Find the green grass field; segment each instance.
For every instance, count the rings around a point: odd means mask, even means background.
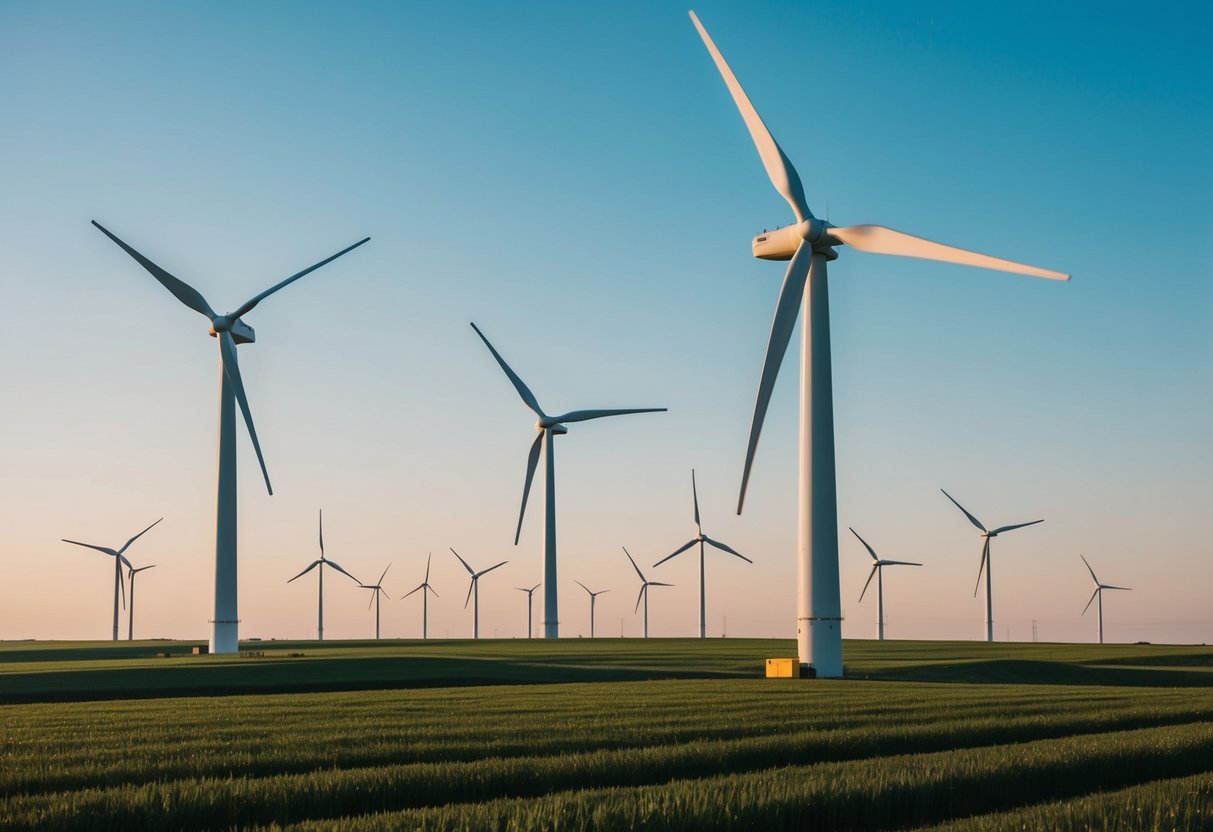
[[[314,828],[319,829],[1037,829],[1213,829],[1213,649],[1205,647],[904,642],[846,642],[844,680],[765,680],[762,659],[795,654],[789,640],[607,640],[260,643],[246,645],[264,655],[244,657],[190,656],[188,643],[0,643],[0,826],[48,829]]]

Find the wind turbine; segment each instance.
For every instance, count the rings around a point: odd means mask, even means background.
[[[161,518],[131,538],[120,548],[116,550],[112,548],[66,539],[60,540],[79,546],[96,550],[115,558],[113,625],[112,640],[119,641],[119,598],[121,593],[122,601],[125,606],[125,591],[122,567],[133,568],[129,561],[125,558],[124,554],[135,541],[164,519]]]
[[[1104,644],[1103,621],[1102,592],[1104,589],[1127,591],[1131,591],[1131,588],[1101,584],[1089,563],[1086,561],[1085,556],[1080,555],[1083,561],[1091,575],[1096,587],[1092,595],[1082,613],[1084,615],[1091,604],[1098,596],[1098,629],[1099,643]]]
[[[367,242],[369,237],[289,277],[248,300],[227,315],[217,313],[199,292],[145,257],[94,220],[92,224],[130,255],[184,305],[208,318],[210,322],[209,335],[217,338],[220,359],[217,494],[214,615],[209,650],[213,653],[234,653],[238,652],[237,575],[237,503],[235,406],[239,404],[269,494],[273,494],[266,466],[255,430],[238,363],[236,347],[240,344],[255,342],[255,331],[241,319],[263,300],[293,282]]]
[[[465,600],[465,610],[469,601],[475,596],[473,607],[473,638],[478,639],[479,612],[478,607],[478,582],[482,576],[509,562],[504,561],[477,573],[454,549],[450,548],[468,572],[471,577],[468,594]]]
[[[625,547],[622,547],[632,565],[642,582],[634,613],[639,609],[642,599],[644,604],[643,632],[644,638],[648,638],[648,590],[650,586],[675,586],[672,584],[647,580],[630,554]]]
[[[983,541],[981,562],[974,593],[975,597],[981,584],[982,572],[984,568],[986,583],[986,608],[987,642],[993,642],[991,571],[992,564],[990,552],[990,540],[1005,532],[1041,523],[1044,519],[999,527],[991,531],[987,529],[977,518],[965,509],[945,491],[941,489],[942,493],[961,510],[973,525],[980,530]]]
[[[877,579],[878,589],[878,640],[884,640],[885,625],[883,595],[883,567],[894,565],[922,566],[922,563],[891,560],[883,560],[879,558],[874,550],[854,529],[849,527],[851,532],[865,547],[874,561],[873,566],[859,598],[860,603],[874,575]]]
[[[597,596],[610,591],[610,590],[591,591],[587,586],[574,579],[574,582],[583,588],[589,596],[590,604],[590,638],[594,638],[595,634],[594,621],[595,604]]]
[[[697,536],[666,557],[654,564],[656,567],[698,544],[699,550],[700,593],[699,598],[699,635],[701,639],[706,637],[706,603],[705,580],[705,543],[752,564],[751,560],[730,547],[707,536],[702,529],[698,504],[694,469],[692,475],[694,510],[694,518],[698,532]]]
[[[802,305],[805,316],[801,345],[801,409],[799,479],[797,640],[800,663],[812,666],[818,677],[839,677],[842,673],[837,515],[827,275],[827,262],[836,258],[835,246],[848,245],[867,252],[900,255],[1066,280],[1067,275],[948,246],[876,225],[838,227],[812,216],[798,174],[769,131],[694,12],[691,17],[744,120],[772,184],[793,209],[796,223],[756,236],[751,244],[755,258],[791,261],[780,290],[760,380],[737,505],[741,513],[756,448],[776,378]]]
[[[427,556],[427,567],[424,581],[412,590],[401,597],[402,600],[419,591],[422,591],[423,605],[423,640],[428,639],[428,594],[433,593],[437,598],[438,594],[429,583],[430,565],[432,553]]]
[[[568,433],[565,423],[586,421],[605,417],[640,413],[665,412],[665,408],[601,409],[572,411],[556,416],[549,416],[542,409],[533,393],[509,366],[476,325],[472,323],[472,327],[482,340],[513,385],[527,407],[537,415],[536,429],[537,435],[530,448],[515,542],[518,543],[530,489],[542,447],[545,457],[545,506],[543,587],[544,585],[544,638],[557,638],[559,633],[557,584],[555,490],[553,447],[553,436]]]
[[[133,640],[133,622],[135,595],[135,578],[138,573],[155,567],[155,564],[145,566],[136,568],[131,565],[129,561],[126,561],[128,568],[129,597],[128,616],[128,641]]]
[[[528,622],[528,639],[533,637],[532,608],[533,594],[541,584],[537,584],[529,589],[521,587],[516,587],[516,589],[527,594]]]
[[[356,583],[363,586],[354,576],[334,561],[326,559],[324,551],[322,509],[319,513],[319,546],[321,554],[320,558],[312,562],[309,566],[292,578],[287,581],[288,584],[308,573],[313,569],[319,568],[318,577],[318,641],[324,641],[324,623],[323,619],[324,611],[323,599],[324,595],[324,566],[329,566],[344,574]]]
[[[391,564],[390,562],[381,575],[376,584],[372,585],[359,584],[361,588],[372,590],[373,592],[371,604],[374,604],[376,615],[376,640],[380,639],[380,610],[379,603],[381,595],[387,595],[382,586],[382,582]],[[368,611],[371,605],[369,603]]]

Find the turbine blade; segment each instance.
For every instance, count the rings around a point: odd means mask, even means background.
[[[116,556],[122,564],[123,564],[129,569],[133,571],[134,570],[133,565],[126,557],[120,553]]]
[[[579,581],[575,579],[573,581],[583,588],[591,596],[595,594],[585,585]]]
[[[859,597],[859,602],[862,602],[862,600],[870,583],[880,567],[879,563],[873,564],[873,566],[866,581]]]
[[[1080,558],[1082,559],[1088,570],[1096,586],[1099,586],[1099,582],[1090,564],[1086,561],[1085,556],[1080,554]]]
[[[980,586],[982,574],[985,568],[989,553],[989,539],[986,538],[983,545],[982,557],[980,565],[974,592],[974,597],[977,596],[978,589]]]
[[[322,557],[324,556],[323,527],[323,522],[322,509],[319,509],[318,536],[320,552]]]
[[[648,585],[646,581],[641,586],[634,609],[634,615],[638,610],[641,602],[645,594]]]
[[[121,568],[118,573],[120,589],[121,593],[122,607],[124,610],[126,607],[125,582]]]
[[[197,290],[175,277],[128,245],[93,219],[92,224],[119,246],[141,265],[181,302],[188,307],[212,320],[217,316],[205,299]]]
[[[554,418],[558,422],[579,422],[606,417],[641,413],[666,412],[668,408],[632,408],[628,409],[603,409],[571,411]]]
[[[465,604],[464,606],[465,610],[470,601],[472,593],[476,583],[477,576],[473,575],[470,581],[469,586],[467,597],[465,599]]]
[[[542,582],[535,585],[535,586],[531,588],[530,592],[532,592],[532,593],[539,588],[542,584]]]
[[[222,364],[241,411],[263,475],[268,493],[273,494],[266,466],[257,436],[239,369],[235,343],[230,331],[222,331],[218,336]]]
[[[702,530],[700,514],[697,497],[697,489],[694,469],[692,469],[693,500],[694,508],[694,520],[697,526],[699,533],[702,534]]]
[[[1082,613],[1084,615],[1089,608],[1091,604],[1099,593],[1101,588],[1097,586],[1084,609]]]
[[[361,585],[361,583],[358,579],[337,563],[331,559],[325,561],[325,563],[350,578]]]
[[[894,565],[900,565],[923,566],[923,563],[913,562],[909,562],[893,560],[884,560],[879,562],[881,566]]]
[[[286,582],[289,583],[301,577],[320,565],[323,561],[317,560],[311,563],[306,569],[302,571]]]
[[[482,571],[476,575],[477,578],[481,577],[486,574],[508,563],[508,561],[503,561]]]
[[[68,539],[61,539],[62,542],[67,542],[71,544],[96,550],[111,556],[117,557],[119,553],[112,548],[99,546]]]
[[[390,561],[388,565],[385,569],[381,575],[380,579],[377,582],[376,586],[381,586],[384,578],[387,572],[391,565]]]
[[[851,527],[848,527],[854,536],[860,541],[870,554],[874,561],[879,561],[879,559],[873,548]]]
[[[427,555],[427,567],[425,577],[425,583],[427,583],[430,575],[430,568],[432,557],[432,552]]]
[[[1106,589],[1126,591],[1132,591],[1132,588],[1123,587],[1110,585],[1100,585],[1100,589]]]
[[[955,505],[960,509],[975,527],[984,532],[988,533],[988,530],[970,513],[953,498],[945,490],[941,489],[941,492]]]
[[[676,550],[671,554],[660,560],[653,565],[655,567],[673,558],[692,547],[699,542],[698,537],[688,542]]]
[[[528,453],[527,468],[515,540],[515,546],[519,542],[524,515],[534,475],[538,465],[540,452],[545,433],[541,430],[537,435]]]
[[[235,311],[228,316],[233,319],[239,318],[246,314],[259,304],[264,299],[290,284],[338,258],[369,241],[369,236],[329,257],[291,276],[248,300]]]
[[[377,596],[377,591],[372,593],[370,600],[368,604],[368,610],[370,610],[373,606]]]
[[[471,326],[483,341],[514,386],[516,390],[528,408],[542,418],[546,418],[535,396],[520,378],[509,366],[484,335],[473,322]]]
[[[689,13],[693,22],[718,69],[748,129],[769,177],[776,190],[785,198],[794,211],[798,222],[802,222],[812,216],[807,206],[802,185],[796,170],[773,138],[721,54],[693,11]]]
[[[640,578],[642,582],[646,580],[645,577],[628,551],[626,547],[622,547],[629,560]]]
[[[140,537],[164,519],[162,517],[127,541],[118,551],[119,554],[123,553]]]
[[[848,245],[865,252],[910,257],[970,266],[1063,281],[1069,281],[1071,275],[982,254],[968,250],[942,244],[877,225],[859,225],[847,227],[830,227],[827,233]]]
[[[415,588],[404,595],[400,597],[400,601],[404,599],[419,591],[424,589],[425,584],[421,584]]]
[[[454,547],[449,547],[452,552],[459,560],[462,563],[469,574],[474,576],[475,574],[474,570],[468,564],[453,548]]]
[[[996,535],[1009,531],[1033,525],[1044,522],[1042,518],[1041,520],[1032,521],[1025,523],[1016,524],[1000,527],[990,532],[991,536]]]
[[[440,597],[438,593],[427,582],[425,585],[427,590],[432,593],[437,597]]]
[[[753,564],[752,560],[725,544],[715,540],[709,537],[705,536],[704,539],[710,545],[720,550],[735,556],[747,562]]]
[[[812,259],[812,248],[808,243],[802,243],[790,263],[781,288],[772,324],[757,395],[746,455],[738,503],[737,514],[742,513],[746,491],[756,448],[779,369],[786,353],[799,312]]]
[[[666,583],[662,582],[653,581],[648,583],[649,586],[659,586],[672,587],[676,585],[670,583]]]

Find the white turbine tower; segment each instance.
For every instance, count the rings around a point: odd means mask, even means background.
[[[528,624],[527,631],[527,638],[533,638],[533,619],[532,615],[533,601],[533,594],[541,584],[537,584],[530,588],[516,587],[517,590],[526,593],[527,597],[527,620]]]
[[[699,635],[701,639],[706,637],[706,602],[705,579],[705,544],[730,554],[752,564],[751,560],[730,547],[707,536],[702,529],[698,504],[694,470],[692,470],[693,497],[694,507],[694,518],[697,528],[697,536],[666,557],[654,564],[654,567],[659,566],[698,544],[699,550]]]
[[[402,600],[419,591],[422,591],[423,607],[423,640],[428,639],[428,594],[433,593],[437,598],[438,594],[432,587],[429,582],[430,568],[430,564],[432,557],[432,552],[427,557],[427,566],[424,581],[412,590],[400,597]]]
[[[216,313],[200,293],[139,253],[94,220],[94,225],[139,263],[184,305],[206,317],[210,322],[209,335],[217,338],[220,361],[220,372],[214,615],[210,644],[211,653],[234,653],[238,651],[238,633],[236,428],[235,407],[239,405],[269,493],[273,493],[255,429],[239,368],[236,348],[238,344],[255,342],[255,331],[241,319],[263,300],[293,282],[367,242],[369,237],[291,276],[248,300],[227,315]]]
[[[124,554],[135,541],[164,519],[161,518],[131,538],[120,548],[116,550],[112,548],[66,539],[61,540],[75,545],[96,550],[113,557],[115,561],[113,620],[112,640],[119,641],[119,599],[121,593],[122,603],[125,604],[125,591],[122,567],[133,568],[130,562],[125,558]]]
[[[371,604],[368,604],[368,611],[373,604],[375,608],[376,640],[380,640],[380,609],[379,602],[381,596],[388,595],[382,586],[382,582],[391,564],[390,562],[381,575],[380,579],[373,585],[358,584],[363,588],[373,591]]]
[[[647,580],[630,554],[625,547],[622,547],[632,565],[642,582],[634,612],[638,611],[642,600],[644,604],[643,627],[643,637],[648,639],[648,591],[650,586],[675,586],[672,584]]]
[[[129,599],[128,610],[128,641],[133,640],[133,624],[135,597],[135,578],[138,573],[155,567],[155,564],[145,566],[136,568],[127,561],[128,567]]]
[[[1131,588],[1102,584],[1096,576],[1090,564],[1086,561],[1085,556],[1080,555],[1090,574],[1096,587],[1092,595],[1082,613],[1084,615],[1089,608],[1092,602],[1098,598],[1098,637],[1100,645],[1104,643],[1103,620],[1102,591],[1106,589],[1125,591],[1131,591]]]
[[[665,412],[665,408],[601,409],[572,411],[556,416],[549,416],[542,410],[535,396],[516,373],[508,365],[476,325],[472,323],[472,327],[483,341],[513,385],[525,404],[538,418],[536,425],[537,435],[530,448],[515,542],[517,546],[530,489],[542,448],[545,458],[545,506],[543,586],[544,590],[544,638],[557,638],[559,634],[557,579],[557,563],[553,437],[568,433],[565,423],[586,421],[605,417],[640,413]]]
[[[586,591],[589,597],[590,603],[590,638],[595,638],[595,604],[597,596],[610,591],[610,590],[591,591],[586,585],[574,579],[574,581]]]
[[[1044,519],[999,527],[993,530],[989,530],[973,515],[965,509],[945,491],[941,489],[942,493],[961,510],[973,525],[981,531],[981,537],[983,541],[981,561],[974,593],[975,598],[981,584],[982,570],[985,570],[986,594],[986,608],[987,642],[993,642],[991,571],[992,563],[991,559],[990,540],[1002,533],[1044,522]]]
[[[878,640],[885,640],[885,626],[883,592],[883,567],[894,565],[922,566],[921,563],[882,559],[878,557],[874,550],[854,529],[849,527],[851,532],[865,547],[874,561],[873,566],[859,598],[860,603],[874,575],[877,579],[878,587]]]
[[[504,561],[486,569],[476,572],[452,547],[450,549],[470,575],[470,582],[468,595],[465,601],[465,609],[474,596],[473,611],[473,639],[479,639],[479,620],[478,593],[479,579],[484,575],[508,563],[508,561]]]
[[[309,566],[292,578],[287,581],[288,584],[303,576],[312,570],[319,568],[318,575],[318,641],[324,641],[324,607],[323,603],[324,593],[324,566],[329,566],[342,573],[361,586],[360,581],[334,561],[326,559],[324,548],[322,510],[319,512],[319,546],[321,554],[320,558],[312,562]]]
[[[840,587],[839,582],[836,488],[827,278],[827,262],[836,258],[835,246],[849,245],[862,251],[913,257],[1065,280],[1067,275],[944,245],[877,225],[837,227],[815,217],[809,209],[798,174],[758,114],[698,18],[689,14],[742,116],[772,184],[793,210],[796,223],[756,236],[751,244],[755,258],[791,261],[780,291],[760,380],[744,466],[738,504],[741,513],[756,447],[778,372],[802,305],[805,317],[801,345],[801,409],[799,475],[800,492],[798,530],[797,631],[799,662],[821,678],[842,676]]]

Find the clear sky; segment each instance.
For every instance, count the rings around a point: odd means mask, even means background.
[[[752,234],[791,221],[681,3],[0,3],[0,273],[8,357],[0,365],[0,638],[108,638],[112,562],[59,538],[117,545],[161,515],[167,519],[129,551],[136,564],[159,564],[140,577],[136,635],[206,639],[212,606],[217,354],[203,322],[88,224],[94,217],[225,309],[367,234],[373,242],[274,296],[248,316],[259,342],[241,349],[241,367],[277,494],[267,497],[245,432],[239,432],[241,636],[313,637],[315,581],[284,582],[316,556],[316,508],[325,508],[328,555],[368,582],[391,562],[385,585],[397,597],[421,581],[427,551],[434,553],[431,635],[470,635],[465,576],[448,545],[479,567],[508,558],[481,586],[482,634],[516,636],[525,628],[525,587],[540,581],[541,511],[533,502],[519,547],[511,544],[533,419],[467,324],[475,319],[548,408],[667,406],[670,412],[574,425],[556,446],[563,634],[588,632],[588,602],[571,579],[613,590],[598,601],[599,633],[637,635],[636,581],[621,544],[648,566],[692,536],[690,468],[697,467],[706,530],[756,561],[710,555],[708,634],[794,635],[797,359],[789,357],[771,405],[743,517],[733,513],[753,399],[783,265],[751,258]],[[990,525],[1046,519],[994,542],[996,637],[1086,640],[1095,638],[1083,553],[1106,581],[1135,588],[1106,599],[1108,639],[1213,642],[1213,564],[1207,530],[1213,493],[1213,7],[1206,3],[1081,3],[700,3],[696,9],[803,179],[811,208],[838,224],[873,223],[1075,274],[1070,284],[847,251],[830,267],[844,636],[875,637],[875,598],[856,603],[870,560],[845,529],[852,525],[883,553],[928,564],[886,575],[890,637],[981,638],[983,601],[973,596],[980,542],[941,485]],[[649,572],[678,586],[653,591],[652,634],[694,635],[698,616],[694,557]],[[332,639],[373,635],[368,592],[326,581],[326,630]],[[419,635],[418,596],[383,606],[384,635]]]

